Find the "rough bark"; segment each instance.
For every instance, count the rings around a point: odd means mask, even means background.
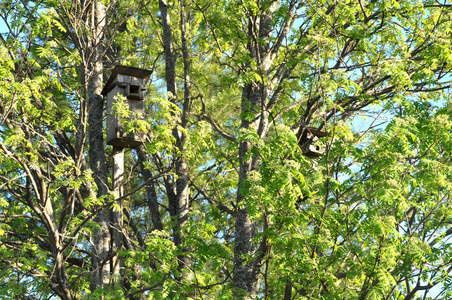
[[[239,148],[239,160],[240,164],[239,179],[239,184],[237,192],[237,205],[239,208],[235,216],[235,233],[234,256],[234,267],[233,278],[234,286],[243,291],[250,297],[256,296],[257,288],[257,281],[260,267],[262,263],[262,259],[261,255],[256,256],[252,261],[246,262],[244,257],[251,256],[256,252],[258,245],[253,245],[252,241],[257,232],[258,224],[250,221],[247,205],[243,203],[246,196],[248,173],[258,169],[258,162],[256,157],[246,159],[251,148],[251,143],[245,140],[240,143]],[[264,119],[264,115],[254,119],[251,123],[247,117],[250,113],[259,114],[255,107],[260,107],[263,100],[260,95],[260,91],[250,84],[244,88],[242,99],[242,113],[241,128],[248,129],[252,126],[257,132],[260,127],[265,130],[260,130],[259,135],[265,135],[268,128],[264,124],[269,122]],[[240,295],[241,291],[237,291]]]
[[[252,145],[248,140],[242,140],[239,145],[239,182],[236,196],[238,209],[235,218],[234,270],[233,275],[233,283],[236,288],[235,295],[249,299],[257,296],[258,286],[258,277],[263,258],[266,252],[266,241],[265,236],[259,244],[253,244],[253,240],[256,235],[259,226],[258,222],[251,222],[247,206],[245,202],[247,187],[247,180],[250,172],[258,169],[258,157],[249,155]],[[266,108],[270,91],[263,82],[252,82],[243,86],[241,108],[242,112],[241,129],[250,129],[255,131],[262,140],[267,136],[269,125],[268,119],[269,114]],[[257,64],[262,76],[267,76],[272,60],[268,53],[269,45],[268,41],[271,30],[272,14],[277,7],[276,1],[268,10],[259,17],[250,16],[248,24],[248,37],[255,37],[268,42],[264,43],[250,39],[247,46],[249,54]],[[252,257],[251,260],[245,261],[245,257]]]
[[[92,36],[90,48],[93,55],[89,65],[90,69],[88,90],[89,98],[88,102],[89,148],[89,158],[94,180],[97,186],[97,197],[102,197],[108,193],[107,180],[107,168],[104,150],[103,127],[103,117],[104,101],[101,93],[103,86],[103,64],[102,59],[103,49],[102,45],[103,29],[105,22],[105,6],[99,1],[95,1],[92,6]],[[104,208],[96,217],[95,221],[99,224],[100,228],[95,230],[93,237],[94,253],[92,260],[93,268],[93,278],[91,284],[92,291],[109,283],[110,269],[110,264],[106,263],[107,256],[110,250],[110,236],[107,212]]]
[[[149,183],[146,186],[146,193],[147,197],[146,201],[148,206],[151,217],[151,220],[154,228],[158,230],[163,230],[163,226],[159,210],[159,205],[157,200],[157,196],[154,182],[149,182],[152,176],[151,171],[145,168],[144,163],[146,160],[146,155],[143,147],[139,147],[136,151],[137,151],[137,155],[139,160],[140,168],[141,173],[145,182]]]
[[[184,69],[184,97],[182,105],[182,109],[181,124],[182,130],[175,128],[173,133],[176,138],[176,146],[180,155],[176,161],[176,169],[177,179],[176,183],[177,199],[177,226],[175,238],[175,244],[179,246],[183,244],[182,235],[182,230],[187,220],[189,208],[189,191],[188,168],[188,163],[185,157],[186,147],[185,142],[187,137],[186,132],[188,121],[190,94],[190,85],[189,68],[188,51],[186,37],[185,5],[183,0],[180,0],[181,12],[181,41]],[[188,258],[185,254],[178,257],[180,262],[179,266],[182,270],[188,263]],[[183,250],[187,250],[185,246],[181,246]]]
[[[170,95],[169,96],[170,100],[176,101],[176,69],[175,71],[176,60],[173,52],[172,33],[170,19],[168,13],[168,8],[167,4],[165,0],[159,0],[159,7],[162,19],[163,42],[164,46],[165,68],[165,76],[167,91]]]
[[[188,213],[188,198],[189,194],[188,181],[188,165],[184,156],[186,150],[185,146],[186,134],[184,129],[187,129],[188,117],[190,88],[189,79],[189,68],[187,44],[185,37],[185,13],[184,4],[181,0],[181,40],[184,63],[184,97],[182,105],[182,113],[180,125],[182,130],[177,127],[174,128],[172,133],[176,141],[175,165],[177,178],[174,186],[170,184],[171,180],[166,180],[167,189],[176,191],[173,197],[168,196],[171,217],[175,219],[176,223],[173,229],[174,245],[183,247],[183,239],[181,230],[187,219]],[[165,77],[167,83],[168,99],[174,103],[178,103],[176,87],[176,72],[175,68],[176,62],[176,58],[173,51],[172,38],[172,31],[166,1],[159,0],[159,6],[162,19],[163,38],[165,58],[165,68],[166,72]],[[180,271],[187,265],[187,256],[182,255],[178,257]]]

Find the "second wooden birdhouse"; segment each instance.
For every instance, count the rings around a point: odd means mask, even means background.
[[[308,127],[304,129],[304,130],[299,140],[299,144],[301,148],[304,155],[310,158],[316,158],[322,155],[325,149],[319,145],[315,145],[315,141],[328,135],[327,131],[319,130],[313,127]]]
[[[127,100],[129,111],[136,116],[144,116],[145,108],[145,94],[146,90],[145,85],[146,80],[148,79],[152,72],[148,70],[133,67],[117,65],[114,69],[101,94],[107,96],[107,144],[123,148],[133,148],[137,147],[143,143],[143,135],[138,132],[134,132],[126,133],[124,129],[124,120],[118,117],[113,109],[118,99],[117,95],[123,95]]]

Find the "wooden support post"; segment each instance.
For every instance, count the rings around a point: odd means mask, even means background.
[[[124,163],[124,151],[122,147],[113,147],[113,178],[112,182],[114,195],[116,199],[123,195],[123,186]],[[110,219],[111,225],[111,233],[112,251],[115,252],[121,248],[122,244],[122,230],[123,222],[122,218],[123,214],[123,200],[119,200],[117,204],[119,207],[119,209],[111,209]],[[120,272],[122,263],[120,258],[117,254],[112,258],[111,265],[112,263],[111,269],[113,277],[114,278],[120,275]]]

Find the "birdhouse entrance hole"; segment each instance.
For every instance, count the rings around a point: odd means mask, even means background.
[[[306,128],[305,128],[303,133],[300,139],[299,140],[299,145],[303,151],[303,155],[304,155],[310,158],[316,158],[322,155],[324,151],[324,149],[318,145],[311,144],[315,142],[319,139],[324,137],[328,135],[329,134],[325,131],[319,130],[316,128],[312,127],[308,127]]]
[[[115,96],[119,94],[125,96],[127,99],[129,111],[136,115],[144,116],[145,110],[145,94],[146,90],[145,85],[146,80],[148,79],[152,72],[148,70],[125,66],[116,66],[101,94],[107,96],[107,144],[123,148],[133,148],[137,147],[143,143],[143,134],[136,132],[125,133],[123,124],[121,123],[128,120],[122,120],[115,115],[114,106],[118,100]]]

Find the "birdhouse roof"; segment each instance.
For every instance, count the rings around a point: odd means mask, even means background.
[[[328,132],[323,130],[319,130],[317,133],[318,128],[312,127],[307,127],[306,129],[312,134],[316,133],[316,137],[321,138],[327,136],[328,136]]]
[[[144,69],[133,67],[120,65],[116,65],[101,93],[102,95],[106,95],[108,92],[111,85],[115,79],[118,74],[120,74],[132,76],[137,78],[141,78],[145,80],[149,78],[152,73],[152,71]]]

